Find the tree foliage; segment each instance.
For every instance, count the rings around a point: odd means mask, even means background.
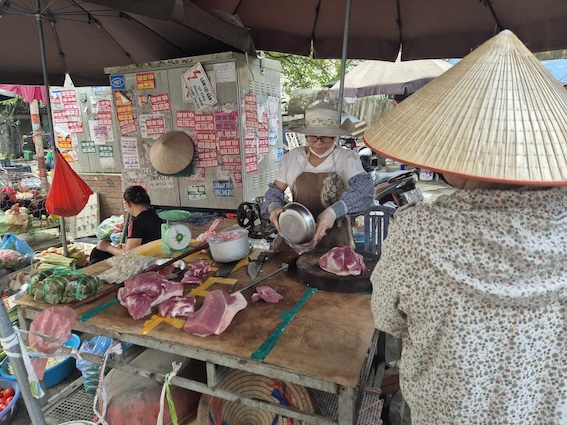
[[[335,59],[315,59],[308,57],[294,55],[274,52],[264,52],[267,58],[276,60],[280,62],[282,67],[282,91],[289,98],[295,89],[320,89],[327,84],[340,80],[341,64],[341,60]],[[346,72],[361,61],[356,60],[347,60],[345,68]]]

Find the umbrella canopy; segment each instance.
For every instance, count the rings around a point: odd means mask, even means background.
[[[18,95],[27,102],[30,103],[34,100],[39,100],[46,104],[46,95],[45,86],[23,85],[18,85],[0,84],[0,95],[5,93],[13,95]]]
[[[501,29],[511,29],[533,52],[567,48],[567,2],[560,0],[538,0],[537,8],[532,0],[412,0],[396,1],[352,0],[347,57],[352,58],[395,60],[401,45],[404,59],[463,57],[476,47],[490,38]],[[237,14],[245,26],[251,29],[256,48],[261,50],[276,51],[307,55],[312,51],[316,58],[340,58],[342,45],[345,11],[345,0],[193,0],[194,3],[207,10],[217,9],[230,14]]]
[[[62,85],[65,73],[69,73],[76,85],[108,85],[108,79],[103,70],[106,66],[117,66],[233,50],[253,52],[248,30],[234,22],[230,22],[197,8],[193,3],[176,0],[171,10],[171,1],[162,3],[171,16],[169,21],[165,21],[128,13],[80,0],[39,0],[43,21],[49,82],[55,85]],[[0,83],[23,84],[44,84],[37,25],[35,0],[0,0],[0,38],[2,42],[2,57],[7,60],[0,61]],[[141,8],[140,12],[149,14],[155,11]],[[124,1],[116,1],[119,6]],[[163,14],[158,14],[158,18],[163,18]],[[187,21],[186,14],[190,15]]]
[[[452,66],[448,62],[438,59],[426,59],[422,60],[389,62],[385,61],[366,61],[355,67],[345,75],[344,92],[344,97],[361,97],[379,94],[392,95],[408,93],[413,93],[433,79],[440,75]],[[336,83],[330,89],[328,93],[330,99],[337,99],[340,94],[340,84]]]

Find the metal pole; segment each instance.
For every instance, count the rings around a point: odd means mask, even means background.
[[[342,57],[341,62],[340,84],[339,89],[339,103],[338,107],[340,115],[339,114],[339,119],[341,119],[343,110],[344,92],[345,69],[347,56],[348,38],[349,26],[350,20],[351,4],[351,0],[347,0],[346,6],[345,17],[345,21],[343,35]]]
[[[31,420],[34,425],[46,425],[45,418],[41,408],[40,402],[32,396],[28,380],[28,377],[22,357],[10,357],[10,362],[12,366],[27,410]],[[4,340],[13,336],[14,332],[7,312],[2,302],[0,309],[0,337]],[[21,353],[19,342],[9,349],[11,353]]]
[[[48,118],[48,126],[54,146],[55,146],[55,134],[52,122],[52,114],[49,87],[50,87],[47,66],[47,62],[45,48],[45,43],[43,30],[40,0],[35,0],[36,12],[36,19],[38,23],[38,28],[43,76],[46,93],[46,106]],[[64,218],[60,216],[60,230],[63,252],[64,256],[68,257],[68,253]],[[56,156],[54,153],[54,167],[57,166]]]

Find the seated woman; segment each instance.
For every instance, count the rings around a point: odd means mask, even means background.
[[[131,186],[125,190],[123,197],[126,202],[128,211],[134,219],[130,222],[128,230],[128,238],[125,247],[118,246],[114,245],[107,241],[98,241],[97,247],[92,250],[89,263],[90,265],[108,258],[119,255],[136,247],[149,242],[160,239],[161,235],[161,225],[163,221],[155,212],[151,206],[150,198],[144,188],[140,186]]]

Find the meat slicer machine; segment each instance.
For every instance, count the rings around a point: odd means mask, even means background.
[[[275,238],[276,231],[274,226],[267,218],[263,218],[261,214],[261,206],[264,200],[264,197],[257,197],[251,202],[244,202],[240,204],[237,210],[237,222],[240,227],[247,229],[249,233],[249,237],[256,239],[262,239],[271,240]]]

